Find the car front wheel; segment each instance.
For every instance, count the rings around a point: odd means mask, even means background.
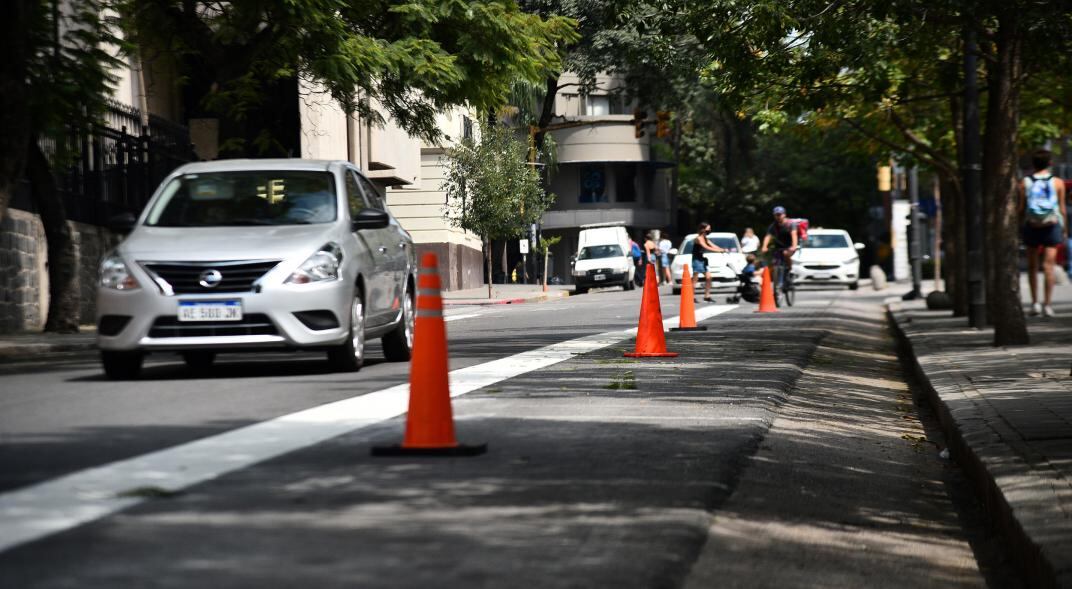
[[[352,372],[360,370],[364,357],[365,333],[365,316],[362,292],[355,291],[350,311],[349,334],[345,342],[328,350],[327,354],[329,362],[336,371],[345,372]]]
[[[385,356],[388,361],[407,361],[411,359],[415,318],[413,293],[407,288],[402,301],[402,316],[397,326],[382,338],[382,345]]]
[[[115,351],[101,350],[101,359],[104,371],[107,377],[114,380],[129,380],[137,378],[140,374],[144,358],[144,354],[136,351]]]

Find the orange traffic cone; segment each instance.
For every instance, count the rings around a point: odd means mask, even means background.
[[[671,328],[671,331],[707,331],[707,326],[696,326],[695,313],[694,287],[687,263],[683,270],[680,307],[679,312],[679,327],[675,328]]]
[[[679,354],[666,351],[665,338],[656,277],[653,264],[647,264],[635,350],[633,353],[625,353],[624,356],[636,358],[645,357],[675,357]]]
[[[773,290],[773,282],[770,267],[766,266],[764,269],[759,308],[754,312],[760,312],[764,313],[773,312],[777,312],[777,307],[775,301]]]
[[[372,454],[378,456],[417,455],[446,455],[461,456],[483,454],[486,450],[486,444],[471,446],[460,445],[455,438],[448,376],[447,345],[437,256],[429,252],[422,257],[418,280],[413,348],[411,357],[409,402],[404,440],[401,446],[373,447]]]

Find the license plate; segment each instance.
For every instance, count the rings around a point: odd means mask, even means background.
[[[813,279],[818,280],[830,280],[832,277],[832,275],[828,273],[817,273],[812,276]]]
[[[593,280],[596,281],[602,281],[606,279],[606,275],[602,274],[595,274],[597,275],[593,275]]]
[[[243,318],[241,300],[228,300],[226,301],[180,301],[178,309],[178,321],[237,321]]]

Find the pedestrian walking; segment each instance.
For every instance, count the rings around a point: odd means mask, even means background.
[[[741,239],[741,243],[742,253],[748,254],[750,253],[754,253],[759,249],[760,241],[752,227],[745,228],[744,234]]]
[[[643,262],[643,251],[640,245],[634,240],[631,237],[629,241],[630,248],[630,252],[635,268],[634,283],[638,286],[643,288],[645,281]]]
[[[698,279],[701,274],[705,277],[704,301],[709,302],[714,302],[710,295],[711,287],[711,276],[705,255],[706,251],[717,252],[723,252],[728,251],[723,248],[713,244],[708,240],[707,236],[711,228],[710,224],[702,221],[697,228],[697,236],[694,241],[692,249],[692,261],[691,263],[694,279]]]
[[[1024,218],[1023,241],[1026,251],[1028,278],[1031,300],[1030,315],[1035,316],[1041,314],[1050,318],[1055,315],[1052,305],[1052,293],[1054,285],[1054,269],[1058,244],[1068,239],[1067,216],[1064,182],[1054,176],[1050,169],[1052,154],[1047,150],[1039,149],[1032,154],[1033,173],[1025,177],[1019,189],[1020,211]],[[1043,303],[1039,303],[1037,278],[1040,256],[1044,277]]]
[[[672,284],[673,280],[671,272],[669,255],[672,248],[672,243],[669,234],[665,233],[661,233],[660,239],[657,244],[657,252],[661,276],[665,284]]]

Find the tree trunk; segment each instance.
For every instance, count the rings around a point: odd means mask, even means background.
[[[988,314],[995,331],[994,346],[1028,344],[1029,340],[1020,295],[1020,278],[1018,254],[1019,232],[1017,191],[1018,171],[1017,139],[1018,135],[1020,82],[1022,73],[1022,32],[1016,12],[1010,11],[1000,16],[996,39],[995,61],[988,62],[988,95],[985,138],[983,149],[983,196],[985,205],[987,289]]]
[[[492,248],[491,240],[485,237],[483,240],[484,244],[485,262],[486,262],[487,276],[488,298],[492,299],[492,255],[491,246]]]
[[[26,68],[31,52],[29,44],[30,24],[36,17],[34,13],[47,4],[33,0],[15,0],[5,3],[4,19],[0,19],[0,98],[0,187],[0,221],[4,218],[18,184],[23,176],[26,163],[26,147],[31,135],[28,90],[26,86],[27,72]]]
[[[49,287],[49,307],[44,331],[58,333],[78,333],[80,318],[80,295],[77,251],[66,216],[64,204],[57,189],[51,166],[36,140],[30,140],[28,147],[27,175],[31,185],[31,193],[41,218],[47,244]]]
[[[946,282],[946,290],[950,295],[953,307],[953,315],[957,317],[967,316],[969,301],[968,293],[966,227],[964,220],[964,195],[960,185],[947,175],[940,173],[939,178],[942,197],[942,242],[945,262],[944,269],[944,278]]]

